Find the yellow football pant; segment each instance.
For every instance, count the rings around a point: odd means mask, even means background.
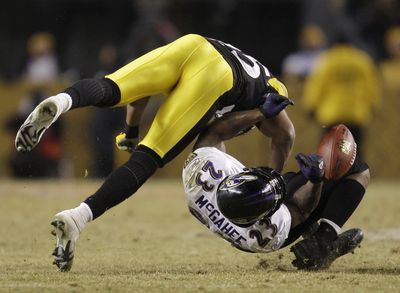
[[[193,34],[184,36],[169,44],[154,50],[140,57],[113,73],[107,76],[119,86],[121,93],[121,102],[116,106],[122,106],[145,97],[162,93],[167,97],[158,111],[152,124],[147,134],[140,144],[146,146],[154,151],[162,158],[176,146],[194,127],[214,105],[218,98],[233,87],[233,73],[231,68],[220,53],[203,37]]]

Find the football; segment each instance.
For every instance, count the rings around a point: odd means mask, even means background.
[[[349,129],[344,124],[340,124],[330,129],[322,138],[319,145],[317,153],[323,157],[325,165],[325,178],[330,179],[337,180],[347,173],[353,164],[357,153],[357,146]]]

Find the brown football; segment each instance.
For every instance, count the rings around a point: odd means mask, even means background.
[[[318,148],[318,154],[322,156],[325,164],[325,178],[336,180],[346,174],[353,164],[357,153],[357,146],[349,129],[344,124],[340,124],[330,129],[322,138]]]

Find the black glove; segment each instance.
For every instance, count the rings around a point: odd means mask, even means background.
[[[263,104],[259,107],[260,110],[266,118],[271,118],[277,115],[289,105],[294,105],[294,102],[290,99],[284,96],[274,93],[269,93],[264,96],[265,100]]]
[[[301,171],[306,178],[313,183],[317,183],[321,182],[324,178],[324,162],[322,156],[314,154],[306,155],[300,153],[295,156],[295,158],[299,166]]]
[[[124,151],[128,151],[131,154],[136,147],[139,141],[139,128],[138,126],[132,127],[126,126],[126,128],[124,132],[122,132],[118,135],[117,135],[115,139],[117,148]]]

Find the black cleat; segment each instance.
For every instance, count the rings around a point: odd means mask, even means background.
[[[326,269],[338,258],[355,250],[355,248],[359,247],[363,239],[363,233],[361,229],[354,228],[346,231],[338,235],[337,239],[330,243],[322,243],[316,236],[312,236],[297,243],[291,247],[290,251],[295,254],[296,258],[292,263],[296,268],[306,270],[317,270]]]

